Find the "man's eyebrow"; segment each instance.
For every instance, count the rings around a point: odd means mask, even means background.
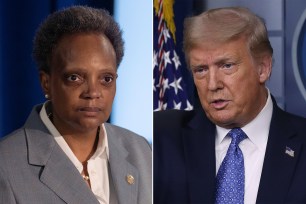
[[[212,64],[214,65],[218,65],[226,63],[230,61],[237,61],[230,57],[220,57],[220,58],[215,60]],[[208,67],[210,66],[206,63],[198,62],[200,63],[195,63],[190,65],[191,68]]]
[[[197,63],[199,64],[190,65],[191,70],[192,69],[202,68],[206,68],[209,66],[207,64],[201,63]]]
[[[215,65],[219,65],[224,64],[230,61],[231,61],[233,60],[228,57],[224,58],[221,58],[215,61],[214,63]]]

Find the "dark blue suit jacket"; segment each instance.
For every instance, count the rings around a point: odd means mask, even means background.
[[[156,112],[154,116],[154,203],[158,204],[183,203],[214,203],[216,166],[215,157],[215,137],[216,127],[206,116],[202,109],[194,111],[180,111],[174,110],[168,111]],[[269,135],[261,178],[257,198],[257,203],[306,203],[306,119],[285,112],[279,108],[273,99],[273,112]],[[286,153],[286,147],[294,151],[293,157]]]

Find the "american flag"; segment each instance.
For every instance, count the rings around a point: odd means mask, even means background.
[[[176,51],[175,36],[175,28],[173,8],[174,0],[154,0],[154,49],[153,56],[154,54],[153,69],[153,87],[154,111],[170,109],[192,110],[193,107],[188,99],[188,96],[186,92],[186,88],[182,74],[182,67],[181,60]]]

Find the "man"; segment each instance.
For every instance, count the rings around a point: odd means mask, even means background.
[[[266,27],[263,20],[245,8],[221,8],[210,10],[194,17],[186,18],[184,26],[184,48],[186,59],[193,76],[202,108],[190,112],[173,110],[158,112],[154,115],[154,203],[306,203],[306,197],[306,119],[292,115],[280,109],[265,84],[271,75],[273,50],[268,39]]]

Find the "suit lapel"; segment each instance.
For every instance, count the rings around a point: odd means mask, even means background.
[[[189,184],[188,188],[190,197],[190,203],[210,203],[214,202],[215,182],[215,127],[204,115],[206,114],[202,111],[199,111],[195,117],[191,121],[186,128],[183,129],[183,137],[185,152],[187,171],[187,177]]]
[[[40,177],[41,182],[45,184],[49,188],[59,197],[65,202],[73,204],[82,203],[98,203],[98,202],[91,190],[83,180],[76,168],[65,154],[56,143],[54,139],[51,135],[46,132],[40,130],[26,129],[27,140],[28,144],[29,161],[30,165],[35,165],[43,167],[41,172]]]
[[[299,155],[301,148],[301,144],[300,139],[292,129],[294,126],[294,124],[290,124],[290,121],[286,120],[285,113],[281,110],[274,104],[274,109],[270,127],[269,137],[268,140],[265,156],[261,178],[257,198],[257,202],[276,202],[283,203],[286,196],[288,192],[297,161],[298,161]]]
[[[119,140],[114,129],[111,128],[107,125],[105,125],[108,136],[109,148],[109,158],[110,170],[113,183],[119,203],[133,204],[137,203],[138,193],[139,174],[137,169],[129,162],[129,155],[127,151],[124,147],[121,140]]]

